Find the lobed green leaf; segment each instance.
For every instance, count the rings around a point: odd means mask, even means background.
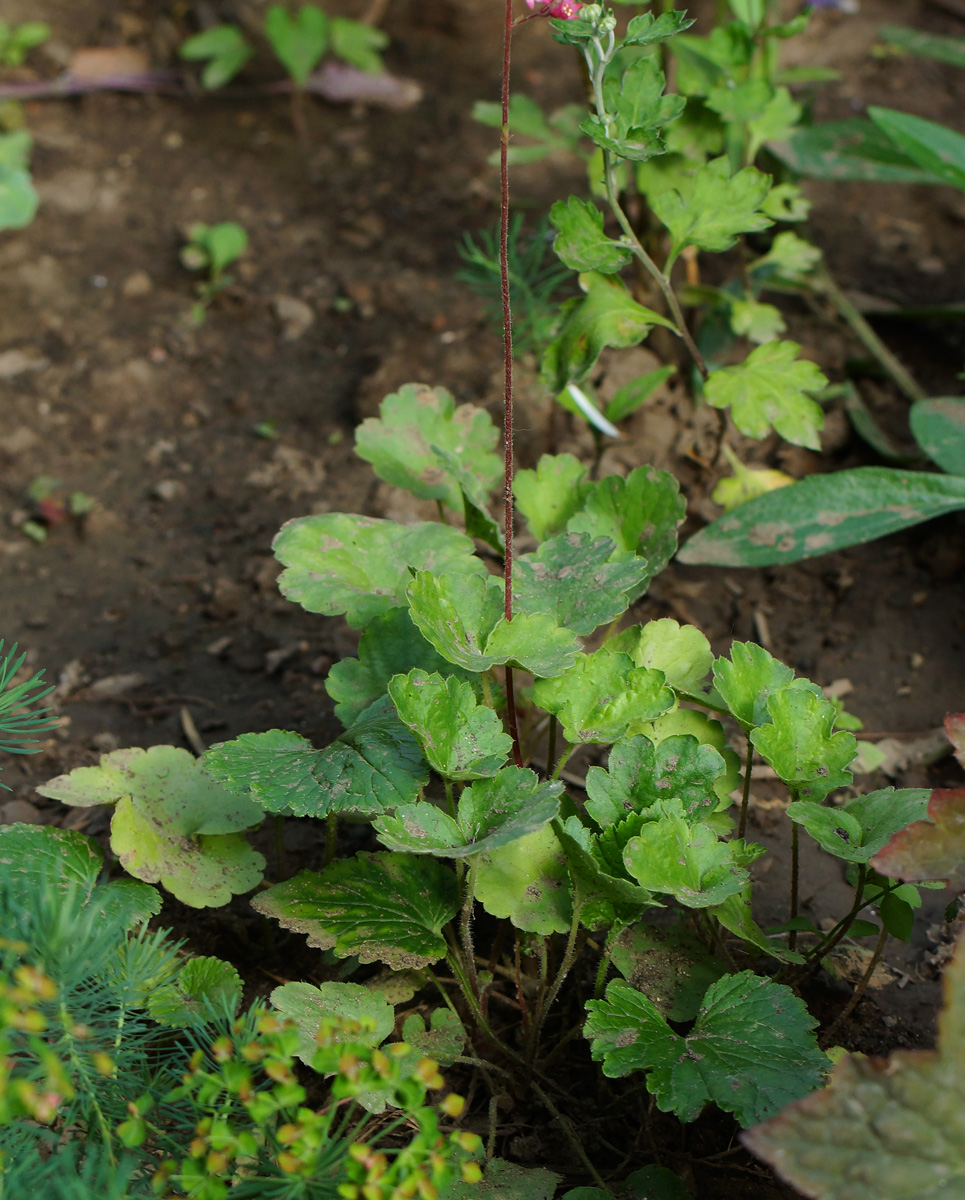
[[[272,543],[275,555],[285,567],[278,581],[283,594],[309,611],[331,616],[344,613],[349,624],[361,630],[374,618],[406,603],[406,589],[414,571],[484,576],[486,567],[475,555],[472,540],[451,527],[428,521],[404,526],[391,521],[339,513],[297,518],[284,524]]]
[[[629,655],[613,651],[606,645],[594,653],[580,656],[573,665],[553,678],[536,680],[533,693],[536,704],[559,719],[568,742],[617,742],[636,723],[651,720],[672,708],[676,702],[673,692],[668,688],[662,671],[635,667]]]
[[[454,397],[444,388],[408,383],[382,401],[379,418],[368,418],[355,430],[356,453],[371,464],[379,477],[422,498],[440,500],[459,515],[464,511],[461,487],[463,482],[478,504],[485,504],[485,498],[501,477],[503,463],[494,451],[499,434],[486,410],[467,404],[456,407]]]
[[[706,383],[705,393],[708,403],[717,408],[730,407],[732,419],[739,430],[749,437],[761,439],[773,428],[790,442],[820,450],[819,432],[824,422],[823,409],[805,393],[822,390],[829,383],[815,363],[795,359],[801,346],[790,341],[771,341],[754,349],[743,363],[718,369],[712,372]]]
[[[818,1048],[812,1032],[815,1023],[803,1002],[788,988],[746,971],[721,978],[708,989],[692,1032],[686,1038],[674,1033],[652,1001],[619,979],[608,985],[605,1001],[589,1001],[585,1034],[590,1040],[593,1059],[603,1060],[603,1072],[616,1078],[636,1069],[648,1069],[647,1086],[662,1111],[674,1111],[683,1122],[695,1120],[707,1103],[714,1102],[746,1126],[766,1118],[820,1086],[828,1061]]]
[[[309,945],[332,950],[340,958],[357,955],[363,963],[382,961],[395,970],[419,969],[446,956],[446,943],[441,930],[460,908],[456,874],[432,858],[390,853],[363,854],[336,862],[320,873],[306,871],[259,894],[251,903],[256,910],[279,921],[283,927],[308,935]]]

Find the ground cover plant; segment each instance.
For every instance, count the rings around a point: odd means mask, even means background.
[[[553,1061],[584,1044],[607,1077],[639,1079],[658,1107],[688,1123],[712,1103],[749,1127],[821,1086],[829,1065],[796,987],[848,936],[907,936],[918,896],[905,865],[891,877],[879,857],[892,835],[940,813],[927,789],[885,789],[836,805],[832,793],[849,783],[855,744],[834,704],[759,646],[740,642],[716,658],[698,629],[667,619],[620,628],[626,612],[673,555],[683,506],[672,476],[645,466],[598,480],[572,455],[547,455],[529,472],[494,454],[499,435],[486,413],[423,384],[396,390],[356,433],[356,449],[382,479],[436,505],[440,521],[407,525],[355,514],[325,513],[290,521],[275,540],[284,594],[312,613],[344,615],[361,636],[357,658],[342,658],[325,681],[345,732],[326,748],[286,730],[247,735],[213,748],[199,761],[176,747],[115,751],[46,785],[43,793],[72,805],[112,808],[111,848],[145,897],[156,882],[192,907],[214,907],[257,886],[267,862],[245,839],[265,815],[311,817],[327,825],[324,859],[288,880],[279,859],[254,905],[322,950],[334,979],[284,982],[271,994],[275,1011],[296,1025],[268,1056],[287,1086],[294,1056],[323,1076],[332,1070],[325,1038],[348,1017],[363,1044],[354,1054],[373,1071],[348,1075],[366,1111],[410,1114],[413,1101],[385,1082],[395,1058],[395,1007],[418,995],[443,998],[401,1021],[405,1041],[478,1078],[491,1103],[477,1107],[475,1124],[492,1156],[501,1093],[538,1098],[580,1152],[553,1080]],[[752,919],[750,866],[764,851],[746,836],[753,754],[790,788],[794,852],[801,830],[850,869],[854,901],[829,931],[802,917],[794,868],[784,930],[761,930]],[[250,1160],[260,1155],[281,1195],[294,1145],[318,1183],[334,1110],[302,1109],[304,1082],[286,1096],[294,1108],[253,1135],[236,1105],[203,1123],[160,1186],[202,1195],[255,1189]],[[102,1122],[88,1111],[32,1112],[62,1128],[98,1125],[100,1142],[155,1151],[172,1126],[150,1108],[116,1111],[116,1092]],[[657,1167],[634,1173],[586,1157],[571,1177],[613,1191],[683,1193],[684,1183]],[[373,1147],[353,1155],[340,1143],[341,1195],[370,1197],[399,1183]],[[212,1067],[181,1087],[188,1111],[238,1084],[211,1041]],[[172,1007],[190,1007],[208,995],[207,981],[152,963],[150,981],[173,984]],[[157,1036],[143,975],[121,1007],[124,1027]],[[50,1001],[48,978],[15,972],[36,965],[37,946],[22,936],[10,956],[9,973]],[[43,831],[25,859],[94,854],[79,834],[64,855]],[[524,1189],[519,1172],[491,1157],[486,1174],[493,1187]],[[370,823],[380,849],[350,853],[358,823]],[[409,1187],[429,1199],[450,1177],[440,1172]],[[215,992],[234,994],[230,971],[214,967]],[[501,480],[505,502],[502,528],[490,502]],[[60,1082],[36,1041],[27,1053]],[[112,930],[113,943],[139,944],[126,927]],[[871,901],[880,909],[880,926],[860,919]],[[797,387],[782,399],[809,413]],[[447,1123],[462,1118],[455,1101],[442,1110]],[[518,553],[513,506],[525,522]],[[671,959],[676,977],[652,978]],[[440,1078],[427,1067],[422,1084],[436,1088]],[[248,1028],[229,1030],[246,1047]],[[27,890],[50,891],[38,876]]]

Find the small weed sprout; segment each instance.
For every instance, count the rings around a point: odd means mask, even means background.
[[[203,322],[207,308],[216,296],[233,282],[232,277],[225,274],[226,269],[239,259],[248,246],[248,234],[240,224],[233,222],[224,222],[213,226],[197,223],[190,227],[188,244],[181,249],[180,260],[186,268],[193,271],[207,271],[207,278],[197,284],[198,302],[191,308],[191,319],[196,325]]]

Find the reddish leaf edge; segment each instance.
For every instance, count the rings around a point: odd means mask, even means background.
[[[906,882],[943,881],[949,886],[954,886],[958,892],[965,891],[965,862],[959,861],[943,870],[928,866],[936,858],[950,859],[950,851],[944,848],[950,839],[965,841],[965,787],[933,789],[928,802],[928,819],[914,822],[894,835],[888,843],[871,861],[872,868],[885,876]]]
[[[797,1189],[807,1200],[833,1200],[833,1196],[812,1178],[806,1162],[794,1162],[791,1146],[795,1124],[802,1118],[821,1120],[836,1087],[848,1088],[854,1079],[879,1080],[909,1070],[914,1071],[938,1065],[942,1056],[955,1054],[962,1037],[962,994],[965,989],[965,937],[959,939],[953,959],[943,978],[943,1008],[939,1016],[939,1029],[936,1050],[896,1050],[887,1058],[847,1054],[836,1063],[825,1087],[785,1107],[778,1115],[738,1135],[741,1143],[760,1160],[768,1165],[780,1179]]]

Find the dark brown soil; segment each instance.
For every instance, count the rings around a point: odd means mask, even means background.
[[[30,228],[0,235],[0,352],[20,350],[34,365],[0,380],[0,633],[54,680],[61,727],[39,755],[4,762],[1,819],[63,823],[102,835],[105,817],[40,799],[34,786],[120,745],[184,744],[187,719],[207,744],[271,727],[294,729],[322,745],[338,731],[322,681],[333,660],[354,652],[355,638],[343,623],[311,616],[278,596],[270,539],[287,518],[330,509],[410,518],[419,506],[376,480],[351,451],[353,425],[403,382],[422,379],[498,411],[500,348],[476,298],[455,278],[460,237],[495,220],[494,133],[470,120],[472,102],[498,96],[499,8],[457,0],[393,0],[386,17],[391,70],[419,81],[425,98],[407,112],[310,106],[307,148],[296,140],[284,99],[105,95],[26,106],[43,206]],[[848,706],[872,733],[913,740],[965,705],[965,556],[962,519],[949,518],[874,545],[788,568],[757,572],[669,568],[633,615],[693,621],[722,652],[733,638],[754,639],[823,686],[849,679]],[[962,300],[965,205],[952,189],[814,184],[811,232],[844,288],[900,304]],[[960,127],[965,104],[965,73],[920,59],[871,57],[876,25],[889,21],[965,37],[965,25],[931,3],[869,0],[858,17],[822,11],[792,51],[796,61],[835,66],[843,76],[815,94],[819,117],[845,116],[879,102]],[[563,1082],[584,1097],[587,1148],[599,1164],[613,1165],[614,1142],[632,1171],[659,1151],[669,1166],[692,1172],[699,1197],[787,1196],[744,1154],[726,1155],[733,1126],[712,1114],[683,1132],[664,1117],[648,1126],[646,1092],[626,1084],[597,1102],[601,1077],[584,1062]],[[200,6],[131,0],[6,0],[6,20],[48,19],[56,39],[31,62],[49,76],[77,46],[136,44],[167,64],[195,6],[228,18],[261,5],[243,0]],[[909,947],[893,943],[885,958],[894,975],[859,1006],[842,1042],[873,1053],[931,1041],[938,998],[935,940],[948,895],[930,892]],[[689,533],[716,511],[708,499],[717,475],[699,464],[703,420],[678,387],[637,416],[602,468],[623,470],[648,461],[677,473],[690,499]],[[267,992],[278,979],[318,974],[302,943],[266,927],[240,903],[199,917],[170,902],[164,917],[190,936],[195,949],[240,961],[254,992]],[[190,222],[231,220],[247,226],[251,250],[199,329],[187,322],[193,286],[177,255]],[[880,331],[932,394],[956,394],[964,342],[961,325],[881,323]],[[516,39],[516,84],[550,107],[581,97],[576,60],[534,23]],[[751,834],[774,847],[762,869],[762,921],[784,920],[787,868],[779,787],[755,781]],[[586,1179],[545,1113],[515,1110],[509,1098],[499,1144],[504,1155]],[[737,441],[749,457],[801,474],[872,460],[839,413],[831,415],[825,455]],[[97,500],[86,520],[55,523],[41,546],[19,532],[32,510],[26,489],[41,474]],[[790,305],[791,333],[834,379],[860,350],[838,325]],[[579,166],[565,159],[518,172],[515,195],[535,211],[584,184]],[[804,861],[804,911],[818,920],[849,904],[838,863],[816,853]],[[949,759],[858,779],[859,787],[947,785],[962,776]],[[530,462],[547,448],[548,414],[523,377],[520,456]],[[311,821],[286,827],[287,871],[317,860],[319,836]],[[874,381],[864,394],[890,429],[903,430],[906,403],[887,381]],[[558,418],[557,448],[589,454],[589,437]],[[820,1017],[831,1020],[850,989],[813,996]],[[293,300],[307,327],[299,332],[285,320]],[[275,440],[254,432],[266,420],[278,428]]]

